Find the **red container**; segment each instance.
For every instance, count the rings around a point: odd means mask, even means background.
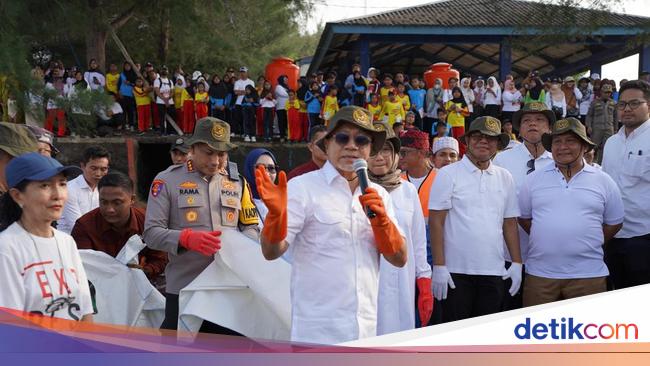
[[[443,83],[443,88],[446,89],[448,88],[448,78],[454,77],[460,80],[460,75],[458,70],[452,69],[452,65],[447,63],[434,63],[424,74],[425,82],[427,89],[433,87],[435,83],[435,78],[441,78]]]
[[[288,76],[288,85],[291,89],[296,90],[300,72],[300,68],[296,65],[292,59],[285,57],[279,57],[272,60],[272,62],[267,65],[265,69],[265,78],[271,82],[273,89],[277,85],[279,76],[284,75]]]

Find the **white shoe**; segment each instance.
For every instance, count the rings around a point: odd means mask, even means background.
[[[245,142],[250,142],[251,140],[247,134],[244,139]]]
[[[251,142],[256,142],[256,137],[254,136],[251,137]]]

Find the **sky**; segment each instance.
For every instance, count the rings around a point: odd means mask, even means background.
[[[312,17],[307,23],[309,30],[315,30],[319,24],[323,24],[326,22],[334,22],[349,18],[357,17],[413,6],[429,3],[434,0],[318,0],[314,0],[316,7]],[[638,55],[634,55],[609,64],[603,65],[601,77],[616,80],[617,82],[623,79],[636,79],[638,75]],[[615,11],[632,15],[646,16],[650,18],[650,0],[623,0],[623,9],[614,9]]]

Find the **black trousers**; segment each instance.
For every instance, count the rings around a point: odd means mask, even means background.
[[[126,121],[127,125],[137,128],[138,125],[136,115],[136,106],[134,97],[122,96],[119,103],[124,111],[126,116]]]
[[[448,289],[447,299],[442,301],[443,309],[442,315],[445,322],[460,320],[500,312],[502,307],[504,289],[504,282],[501,276],[473,275],[451,273],[456,289]]]
[[[161,134],[165,135],[172,134],[177,134],[175,129],[173,128],[171,124],[166,121],[166,115],[169,115],[173,120],[175,117],[175,108],[173,103],[169,105],[161,104],[157,104],[159,118],[160,122]]]
[[[280,136],[281,139],[286,139],[287,137],[287,111],[285,110],[276,110],[276,113],[277,117]]]
[[[179,295],[167,293],[166,297],[165,318],[160,329],[177,330],[179,311]],[[243,335],[230,329],[221,326],[204,320],[202,325],[198,332],[205,333],[241,336]]]
[[[437,121],[437,119],[432,118],[428,117],[424,117],[423,120],[423,124],[422,131],[426,132],[429,134],[429,138],[430,138],[436,135],[436,131],[433,130],[434,126],[434,125]]]
[[[243,135],[252,136],[252,137],[256,136],[256,108],[253,106],[246,106],[242,108],[243,124],[242,123],[243,129]]]
[[[631,238],[616,238],[607,243],[605,250],[605,260],[610,272],[610,279],[613,289],[618,289],[650,283],[650,233],[645,235]]]

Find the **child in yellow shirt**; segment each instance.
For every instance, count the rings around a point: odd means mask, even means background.
[[[380,121],[381,119],[382,106],[379,102],[379,95],[378,95],[374,93],[370,95],[370,102],[367,106],[368,111],[370,112],[373,117],[373,122],[376,121]]]
[[[395,93],[391,91],[388,94],[388,99],[383,105],[381,113],[382,118],[386,119],[391,128],[395,122],[398,121],[400,122],[404,120],[405,116],[405,112],[403,107],[403,103],[397,99]]]
[[[338,88],[334,85],[329,88],[328,94],[325,98],[323,102],[322,117],[325,122],[325,126],[329,126],[329,121],[333,116],[339,109],[338,100],[337,98]]]
[[[151,107],[150,105],[151,101],[149,96],[150,88],[144,88],[144,81],[141,77],[137,77],[133,91],[137,108],[138,124],[138,128],[140,133],[144,133],[150,125],[151,121]]]

